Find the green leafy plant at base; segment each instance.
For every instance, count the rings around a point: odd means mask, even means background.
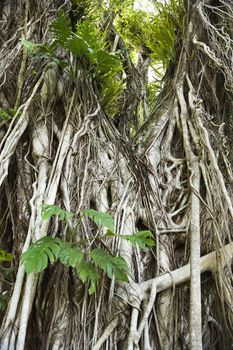
[[[128,267],[126,262],[123,257],[114,255],[101,248],[96,248],[92,249],[87,244],[89,240],[82,240],[78,242],[67,241],[56,237],[45,236],[38,240],[32,245],[22,254],[21,259],[27,273],[38,273],[46,269],[50,263],[58,261],[64,265],[75,269],[80,280],[84,283],[91,283],[88,290],[90,295],[95,291],[102,272],[106,273],[108,278],[126,282],[128,281]],[[73,228],[69,227],[70,237],[73,238],[78,225],[80,224],[82,218],[86,217],[90,219],[99,227],[104,226],[107,230],[106,234],[98,235],[91,239],[93,241],[101,240],[108,237],[118,237],[128,241],[134,246],[138,245],[139,249],[146,249],[154,246],[153,234],[149,231],[141,231],[137,232],[133,235],[121,235],[114,233],[114,219],[108,214],[100,212],[93,209],[88,209],[83,212]],[[42,218],[47,221],[54,215],[64,222],[69,226],[69,222],[76,214],[68,212],[54,205],[45,204],[42,209]]]
[[[105,213],[99,212],[93,209],[89,209],[85,211],[84,214],[85,215],[91,219],[99,226],[104,226],[113,232],[114,230],[114,221],[111,215]]]
[[[126,261],[121,257],[117,256],[113,256],[98,248],[91,250],[90,255],[96,266],[101,268],[106,274],[107,272],[107,276],[111,279],[112,279],[114,275],[117,280],[126,281],[127,283],[128,279],[127,275],[128,269],[128,267]]]
[[[61,220],[66,221],[72,218],[74,214],[70,212],[64,210],[59,207],[52,205],[47,204],[43,206],[42,211],[42,219],[45,220],[50,219],[53,215],[57,215],[60,221]]]
[[[137,232],[133,235],[121,235],[121,238],[129,241],[132,245],[136,246],[137,244],[140,249],[144,249],[149,248],[154,246],[154,240],[152,239],[153,235],[150,231],[140,231],[138,232]]]
[[[56,261],[59,255],[61,247],[61,240],[58,238],[53,238],[49,236],[45,236],[47,237],[43,237],[37,241],[24,253],[22,255],[21,259],[24,264],[27,273],[36,272],[40,272],[44,270],[48,265],[48,261],[52,262]]]
[[[69,266],[74,267],[78,264],[83,260],[84,256],[80,248],[76,246],[72,246],[69,242],[63,241],[61,245],[61,249],[58,257],[63,264]]]
[[[84,284],[89,280],[90,282],[90,286],[88,290],[89,294],[91,294],[95,292],[97,284],[100,278],[100,275],[98,271],[95,267],[93,263],[84,261],[77,266],[76,270],[79,277]]]

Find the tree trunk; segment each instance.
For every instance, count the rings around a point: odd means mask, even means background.
[[[1,284],[2,292],[9,290],[11,294],[7,309],[1,313],[1,349],[53,349],[110,349],[146,350],[153,349],[230,349],[233,343],[232,284],[232,225],[233,221],[231,156],[226,135],[232,133],[232,86],[233,8],[230,0],[185,0],[184,32],[178,32],[175,56],[165,74],[162,93],[156,97],[149,115],[134,137],[130,133],[135,112],[144,100],[145,81],[142,77],[148,65],[135,67],[130,60],[124,71],[129,80],[124,94],[131,98],[122,106],[120,123],[109,115],[100,101],[98,88],[90,74],[77,64],[77,74],[75,82],[55,64],[30,55],[20,42],[21,38],[40,43],[49,40],[49,26],[61,6],[71,16],[72,1],[4,0],[0,5],[1,36],[0,67],[0,107],[6,111],[13,107],[18,111],[11,122],[0,121],[0,183],[1,243],[3,248],[14,253],[13,284]],[[88,285],[83,285],[72,270],[53,263],[43,273],[26,275],[24,267],[20,262],[20,256],[32,243],[45,235],[64,237],[65,226],[56,220],[42,222],[41,211],[42,203],[55,204],[77,213],[90,208],[113,214],[116,225],[116,233],[130,235],[141,229],[148,229],[155,234],[156,247],[145,252],[133,247],[129,242],[110,237],[105,243],[114,254],[122,254],[131,270],[129,283],[110,281],[104,274],[94,296],[88,294]],[[79,229],[79,238],[94,238],[94,231],[87,219],[83,219]],[[123,50],[124,43],[121,38],[116,41],[113,26],[111,21],[113,39],[109,40]],[[126,50],[124,60],[130,59]]]

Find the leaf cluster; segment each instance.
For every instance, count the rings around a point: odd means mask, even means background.
[[[178,30],[183,30],[184,23],[183,22],[184,15],[183,6],[180,0],[170,0],[164,3],[156,2],[155,6],[156,14],[148,13],[147,11],[139,10],[133,10],[133,8],[126,7],[123,13],[117,19],[115,23],[117,29],[127,44],[129,48],[144,51],[151,56],[155,62],[162,62],[165,69],[174,57],[174,48],[176,43]]]
[[[0,121],[2,121],[9,122],[14,116],[16,112],[15,110],[10,108],[10,109],[5,110],[5,109],[0,108]]]
[[[105,273],[109,278],[127,282],[129,273],[127,264],[123,257],[115,256],[103,249],[99,248],[89,249],[83,242],[75,243],[62,240],[56,237],[45,236],[38,240],[25,251],[22,255],[21,260],[25,267],[26,273],[38,273],[47,268],[48,264],[59,260],[65,266],[74,268],[78,276],[83,283],[89,282],[89,293],[91,294],[96,290],[96,286],[101,276],[101,271]],[[107,233],[94,239],[103,239],[107,237],[119,237],[128,241],[135,246],[138,245],[140,249],[145,249],[154,246],[153,234],[149,231],[143,231],[137,232],[133,235],[119,235],[114,233],[114,220],[109,214],[100,212],[93,209],[89,209],[83,212],[82,217],[89,217],[98,227],[103,226],[107,229]],[[45,204],[42,210],[42,218],[46,220],[50,219],[53,215],[57,216],[59,219],[68,223],[70,219],[74,217],[74,213],[66,211],[54,205]],[[84,249],[80,248],[84,245]],[[75,226],[77,226],[78,221]]]
[[[55,215],[57,216],[59,220],[67,221],[73,217],[75,215],[71,212],[69,212],[64,210],[57,206],[53,205],[45,204],[42,209],[42,218],[43,220],[47,220],[51,218],[54,214]]]
[[[100,277],[100,270],[104,271],[111,280],[114,275],[117,280],[128,281],[127,275],[128,271],[127,263],[125,261],[122,257],[115,257],[101,249],[97,248],[92,250],[87,254],[84,254],[78,245],[70,242],[63,241],[59,238],[54,238],[46,236],[35,242],[27,251],[22,254],[21,260],[25,267],[25,269],[28,274],[32,272],[38,273],[46,269],[49,263],[52,263],[58,260],[65,266],[75,268],[78,276],[84,284],[88,279],[90,283],[89,293],[92,294],[95,290],[96,285]]]
[[[50,26],[50,31],[52,32],[53,38],[52,44],[35,44],[29,41],[22,40],[22,43],[31,54],[38,55],[42,58],[47,58],[53,60],[62,68],[66,69],[67,73],[71,76],[74,81],[76,80],[75,71],[72,65],[68,60],[60,59],[58,52],[61,47],[66,51],[73,54],[77,59],[77,64],[89,71],[93,78],[99,86],[102,98],[102,102],[104,106],[111,108],[118,97],[122,90],[122,81],[114,77],[122,71],[121,61],[118,54],[108,52],[108,47],[106,43],[106,33],[104,33],[94,25],[93,21],[89,19],[85,19],[84,21],[77,23],[76,30],[72,32],[71,21],[67,14],[63,11],[58,11],[57,17]]]

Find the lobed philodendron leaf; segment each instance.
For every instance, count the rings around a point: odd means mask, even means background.
[[[126,261],[121,257],[117,256],[113,256],[98,248],[91,250],[90,255],[94,262],[96,266],[101,268],[107,275],[112,280],[114,275],[117,281],[118,280],[129,282],[128,281],[128,276],[127,278],[128,271],[128,267]]]
[[[84,215],[90,218],[99,226],[101,225],[104,226],[113,232],[114,230],[114,220],[111,215],[105,213],[99,212],[93,209],[89,209],[85,211],[84,210]]]
[[[63,241],[61,245],[61,249],[58,257],[63,264],[66,265],[73,267],[74,267],[79,263],[81,262],[83,258],[83,254],[80,248],[75,246],[72,246],[71,243]]]
[[[137,244],[139,248],[144,249],[153,247],[155,245],[155,241],[151,238],[153,238],[153,234],[150,231],[146,230],[145,231],[141,231],[137,232],[132,235],[121,235],[121,238],[127,240],[133,245],[136,246]]]
[[[50,219],[53,215],[57,215],[59,219],[60,220],[67,221],[73,217],[74,213],[66,211],[57,206],[54,205],[44,204],[42,208],[42,219],[45,220]]]
[[[54,238],[46,236],[38,240],[33,245],[29,247],[27,251],[22,254],[21,260],[24,264],[26,272],[29,273],[33,272],[37,273],[42,271],[47,268],[49,261],[52,262],[56,261],[59,255],[61,248],[61,240],[58,238]]]
[[[77,265],[77,273],[82,282],[84,283],[89,280],[90,282],[90,286],[88,290],[88,291],[90,295],[94,293],[96,289],[96,286],[100,278],[100,274],[98,272],[96,268],[91,262],[86,262],[84,261]]]

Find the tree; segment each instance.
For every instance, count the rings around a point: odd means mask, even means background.
[[[0,180],[1,190],[0,203],[2,260],[8,260],[2,264],[1,300],[8,291],[9,297],[7,308],[1,311],[1,349],[148,349],[230,349],[233,343],[232,286],[232,222],[233,214],[231,185],[233,180],[229,138],[232,134],[232,83],[233,12],[231,0],[188,0],[184,2],[172,0],[166,5],[160,5],[154,18],[143,12],[133,11],[132,1],[54,1],[4,0],[1,4],[0,98],[1,108]],[[82,284],[72,268],[65,268],[60,264],[51,264],[43,273],[26,275],[24,265],[20,263],[21,254],[34,242],[46,234],[64,238],[65,224],[55,219],[43,221],[41,213],[43,203],[55,204],[68,211],[78,213],[90,208],[114,215],[116,232],[123,235],[133,235],[139,230],[150,230],[155,235],[156,247],[145,252],[126,241],[111,237],[98,243],[116,255],[120,253],[127,262],[130,269],[128,283],[109,279],[103,274],[94,294],[88,295],[88,283]],[[158,89],[148,83],[148,66],[159,61],[166,70]],[[87,219],[82,219],[76,239],[92,239],[95,234],[95,226]],[[9,256],[4,252],[13,253],[13,272],[9,272]],[[138,52],[137,64],[129,52],[129,48]]]

